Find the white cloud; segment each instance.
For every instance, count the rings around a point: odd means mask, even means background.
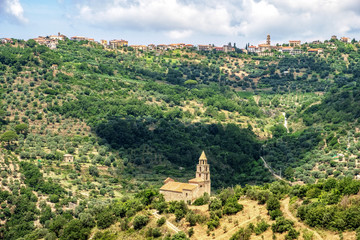
[[[173,39],[182,39],[196,35],[207,35],[229,37],[239,36],[250,39],[264,39],[268,33],[280,40],[294,38],[303,40],[318,39],[329,39],[332,34],[345,35],[352,33],[360,28],[360,5],[357,0],[225,0],[221,1],[209,0],[106,0],[99,1],[93,0],[82,0],[76,4],[76,18],[96,26],[118,30],[129,30],[149,32],[158,31]]]
[[[189,30],[177,31],[179,30],[173,30],[166,33],[166,34],[169,38],[174,39],[182,39],[190,37],[193,33],[193,31]]]
[[[79,14],[79,18],[96,25],[115,28],[119,27],[128,29],[141,30],[146,30],[163,31],[176,38],[181,35],[188,36],[193,32],[198,32],[207,34],[222,35],[230,35],[236,33],[236,26],[231,25],[231,18],[230,14],[225,7],[220,5],[209,6],[205,4],[201,6],[192,1],[186,3],[175,0],[140,0],[134,1],[117,0],[105,1],[105,5],[101,6],[93,2],[88,2],[84,4],[78,4]]]
[[[0,16],[2,16],[2,18],[0,20],[5,20],[13,22],[21,23],[25,23],[28,21],[27,20],[24,16],[24,11],[22,6],[19,0],[0,0]]]

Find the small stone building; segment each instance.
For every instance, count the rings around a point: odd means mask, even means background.
[[[210,169],[204,150],[199,158],[199,162],[197,166],[195,178],[190,180],[186,183],[177,182],[172,179],[168,177],[164,182],[164,185],[160,188],[160,192],[164,197],[166,201],[171,201],[180,200],[189,201],[193,202],[196,199],[202,196],[205,192],[210,195],[211,190]]]
[[[63,157],[64,162],[73,162],[74,160],[74,156],[70,154],[65,154]]]

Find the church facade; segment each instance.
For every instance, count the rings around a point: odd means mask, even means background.
[[[210,195],[211,191],[210,168],[204,150],[199,158],[199,162],[197,165],[195,178],[191,179],[186,183],[177,182],[172,179],[168,177],[164,182],[164,185],[160,188],[160,192],[164,197],[166,201],[176,201],[174,200],[181,201],[179,200],[189,201],[193,202],[196,199],[200,197],[205,193],[207,193]]]

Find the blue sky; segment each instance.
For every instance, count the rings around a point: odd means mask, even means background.
[[[360,5],[357,0],[202,0],[40,0],[0,0],[0,37],[10,37],[24,39],[50,35],[60,32],[70,37],[76,35],[96,38],[94,40],[107,39],[127,39],[129,44],[172,43],[181,42],[195,44],[206,44],[211,43],[218,45],[236,42],[237,46],[242,47],[247,43],[257,44],[265,42],[266,35],[270,33],[273,44],[299,39],[303,41],[322,40],[328,39],[334,34],[339,37],[346,36],[360,40]]]

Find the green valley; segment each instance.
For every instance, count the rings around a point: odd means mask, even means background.
[[[330,239],[331,235],[344,239],[360,239],[360,220],[358,216],[360,180],[360,126],[359,117],[360,87],[359,42],[345,43],[338,40],[330,40],[320,45],[302,44],[303,53],[297,55],[275,52],[263,56],[236,48],[234,52],[204,51],[188,48],[163,51],[145,51],[128,47],[109,49],[90,41],[60,41],[56,49],[52,50],[31,40],[26,41],[13,39],[12,43],[0,44],[0,177],[0,239],[7,239],[212,239],[258,239],[262,238],[285,239]],[[182,201],[166,202],[159,192],[159,188],[168,176],[183,182],[193,177],[197,160],[204,149],[211,166],[212,196],[205,195],[189,205]],[[277,180],[265,166],[263,160],[283,181]],[[306,51],[315,47],[324,49],[322,53],[311,53]],[[64,161],[64,154],[70,154],[75,158],[68,162]],[[178,229],[179,233],[169,226],[170,222]],[[154,211],[162,216],[158,220],[155,216]]]

